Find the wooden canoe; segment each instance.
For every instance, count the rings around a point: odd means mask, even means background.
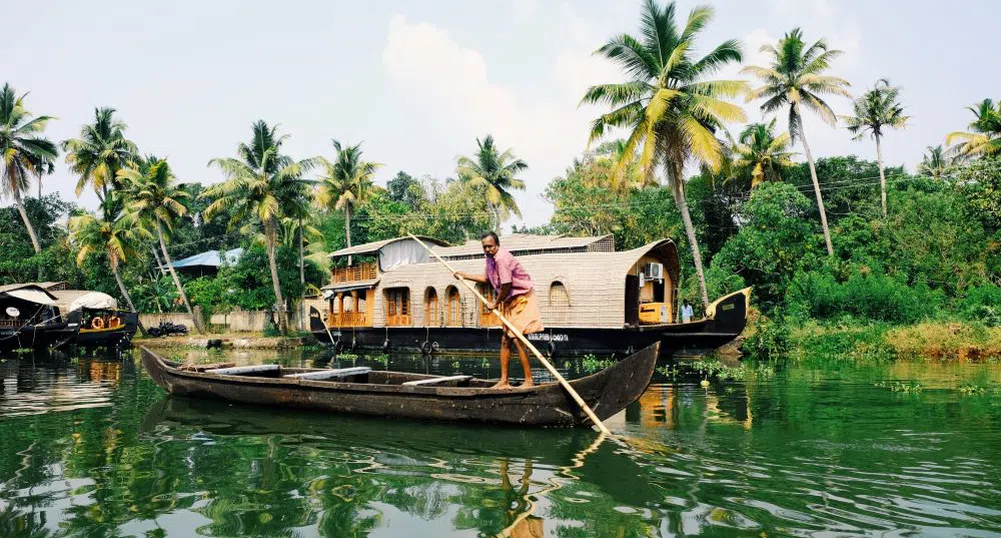
[[[326,370],[278,367],[233,375],[224,370],[202,372],[183,369],[181,364],[163,359],[147,348],[141,347],[143,366],[155,383],[174,395],[280,407],[385,417],[523,426],[589,426],[590,422],[584,413],[558,383],[547,383],[528,389],[499,390],[490,388],[492,381],[465,377],[440,383],[413,384],[434,379],[439,376],[391,371],[370,371],[329,380],[310,378]],[[638,399],[651,381],[659,351],[658,342],[599,372],[570,382],[573,387],[601,420],[607,419]]]

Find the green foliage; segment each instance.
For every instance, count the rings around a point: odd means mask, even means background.
[[[791,348],[791,331],[789,325],[779,317],[761,318],[750,335],[744,340],[740,349],[752,357],[762,359],[769,359],[781,357],[787,354]]]
[[[766,183],[754,191],[742,212],[745,222],[740,231],[726,243],[713,260],[712,265],[719,273],[740,275],[748,284],[753,286],[757,301],[769,309],[782,300],[790,278],[797,270],[816,262],[817,252],[822,248],[814,232],[814,225],[807,217],[810,201],[793,187],[783,183]]]
[[[854,270],[846,280],[840,282],[828,269],[809,272],[801,272],[796,274],[789,286],[786,299],[793,311],[805,313],[814,318],[827,319],[848,315],[864,319],[902,323],[913,323],[934,315],[945,302],[945,294],[940,290],[934,290],[922,282],[910,286],[902,277]]]
[[[1001,287],[988,284],[981,286],[975,286],[967,289],[965,295],[959,302],[957,309],[969,320],[979,322],[992,327],[1001,326]]]
[[[983,158],[955,170],[954,175],[958,189],[971,211],[971,215],[981,223],[987,233],[994,234],[1001,230],[1001,156],[989,158]]]

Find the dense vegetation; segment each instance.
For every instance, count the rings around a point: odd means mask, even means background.
[[[826,100],[850,98],[849,82],[832,75],[839,52],[795,29],[765,49],[773,62],[743,69],[759,83],[714,78],[721,67],[742,61],[741,45],[733,39],[714,46],[699,41],[714,12],[698,7],[681,24],[674,4],[646,1],[638,34],[612,37],[598,52],[621,67],[624,80],[587,89],[583,101],[610,106],[592,125],[592,146],[547,186],[543,195],[555,209],[549,224],[513,231],[579,235],[613,234],[618,249],[633,248],[667,236],[676,240],[684,258],[683,296],[702,305],[723,293],[751,285],[754,305],[764,314],[760,334],[782,340],[782,330],[808,322],[910,324],[951,319],[995,327],[1001,320],[1001,106],[988,99],[972,107],[969,130],[944,135],[946,146],[931,147],[913,175],[901,166],[884,167],[881,140],[907,124],[905,92],[882,79],[853,101],[845,135],[873,139],[877,162],[851,156],[813,158],[799,118],[809,111],[834,126],[839,122]],[[140,311],[177,311],[193,305],[208,311],[286,307],[325,283],[330,252],[346,246],[415,232],[457,243],[499,226],[520,211],[511,193],[526,188],[519,176],[529,165],[488,135],[470,144],[471,155],[458,157],[455,178],[417,177],[401,170],[383,187],[372,182],[380,163],[364,160],[361,146],[333,140],[331,157],[292,158],[282,150],[288,135],[259,120],[233,158],[212,159],[227,180],[208,187],[175,179],[166,161],[141,154],[112,108],[99,108],[78,137],[61,143],[67,165],[79,178],[78,191],[94,189],[102,202],[95,214],[55,195],[32,197],[30,186],[55,168],[58,146],[43,137],[47,116],[33,117],[9,84],[0,95],[0,146],[5,152],[1,191],[15,203],[0,218],[0,283],[54,279],[119,296]],[[169,272],[170,262],[200,251],[245,247],[244,258],[211,277],[193,278]],[[789,123],[785,133],[775,121],[738,126],[746,114],[738,96]],[[602,141],[611,127],[626,128],[626,139]],[[770,348],[763,335],[753,345]]]

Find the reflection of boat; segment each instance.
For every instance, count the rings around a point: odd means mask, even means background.
[[[24,348],[42,349],[60,346],[75,337],[79,327],[78,321],[62,319],[59,314],[55,296],[45,289],[35,284],[13,284],[0,287],[0,351]]]
[[[493,382],[465,376],[438,376],[357,368],[335,370],[288,368],[277,365],[218,369],[201,372],[184,369],[181,364],[165,360],[143,346],[142,359],[144,367],[155,382],[172,394],[223,400],[236,402],[389,417],[532,426],[587,426],[589,419],[558,383],[548,383],[527,389],[507,390],[490,388]],[[656,364],[659,344],[654,344],[593,375],[571,381],[573,387],[602,420],[614,415],[639,398],[650,382]]]
[[[118,309],[117,301],[111,296],[100,292],[81,290],[50,289],[49,292],[56,297],[56,303],[62,316],[66,319],[79,323],[79,332],[74,340],[75,344],[88,347],[114,347],[127,345],[137,330],[138,322],[138,314]]]
[[[612,237],[555,237],[517,234],[501,238],[501,246],[514,253],[532,277],[546,331],[528,336],[551,355],[616,354],[621,357],[660,341],[663,355],[696,354],[711,351],[735,339],[745,328],[750,288],[724,296],[709,306],[703,318],[684,323],[679,319],[680,258],[675,244],[667,238],[629,251],[614,252]],[[361,263],[333,269],[330,285],[323,287],[326,309],[310,309],[310,331],[322,343],[344,348],[431,352],[495,352],[498,346],[500,322],[412,238],[398,238],[341,249],[330,256],[336,261],[362,259]],[[483,273],[484,257],[479,240],[452,248],[433,238],[423,239],[460,271]],[[480,285],[480,293],[492,297],[492,287]]]

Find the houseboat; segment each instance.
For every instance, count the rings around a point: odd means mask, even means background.
[[[61,318],[54,294],[37,284],[12,284],[0,287],[0,352],[21,349],[44,349],[58,347],[72,340],[78,332],[79,321]]]
[[[65,320],[79,323],[80,330],[71,343],[84,347],[123,347],[128,345],[137,330],[139,318],[137,313],[119,309],[117,302],[113,297],[101,292],[85,290],[57,289],[49,291],[56,297],[56,304]]]
[[[501,247],[515,255],[532,278],[546,331],[527,336],[544,353],[562,358],[587,354],[624,357],[659,341],[662,356],[703,354],[734,340],[745,327],[750,294],[749,287],[713,301],[701,319],[680,323],[678,285],[681,274],[677,246],[668,238],[631,250],[615,252],[612,237],[562,237],[515,234],[501,238]],[[425,354],[461,352],[497,352],[502,324],[416,240],[403,237],[346,248],[330,254],[335,266],[330,284],[323,288],[326,311],[310,308],[311,333],[321,342],[340,349],[421,352]],[[477,239],[455,247],[434,238],[420,238],[459,271],[483,273],[485,263],[481,245]],[[479,283],[479,291],[488,298],[495,296],[491,286]],[[339,261],[350,258],[355,264],[337,267]]]

